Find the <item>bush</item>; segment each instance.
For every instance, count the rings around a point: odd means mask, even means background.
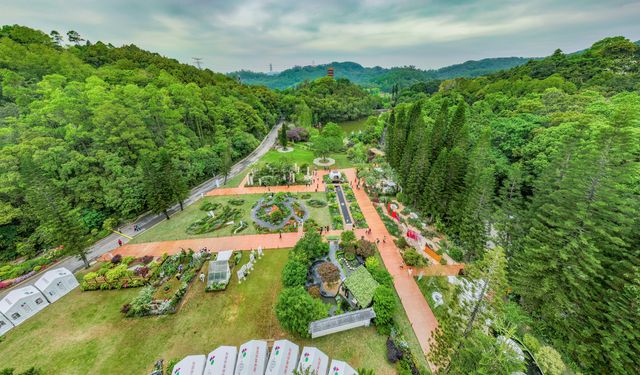
[[[376,250],[376,246],[373,242],[362,239],[358,241],[356,247],[356,254],[366,259],[375,255]]]
[[[345,231],[343,231],[340,236],[341,240],[341,246],[345,247],[352,243],[356,241],[356,237],[354,232],[349,230]]]
[[[404,237],[399,237],[395,242],[396,244],[401,250],[406,248],[410,246]]]
[[[543,346],[536,354],[536,361],[540,367],[544,374],[553,375],[561,375],[565,369],[565,366],[559,353],[553,348],[549,346]]]
[[[307,274],[308,270],[307,265],[299,260],[290,258],[287,262],[283,268],[282,273],[282,282],[285,287],[289,287],[304,286],[306,282]]]
[[[380,265],[380,266],[373,268],[367,268],[372,276],[380,285],[384,285],[388,287],[393,288],[393,279],[390,273]]]
[[[398,347],[396,345],[394,341],[393,341],[390,336],[387,340],[386,344],[387,350],[387,360],[391,363],[395,363],[403,358],[403,354],[402,350]]]
[[[335,283],[340,280],[340,271],[337,266],[330,262],[325,262],[320,264],[317,269],[318,273],[324,282],[329,283]]]
[[[440,264],[443,265],[447,265],[447,260],[445,258],[441,258],[439,261]]]
[[[526,348],[532,352],[533,354],[537,353],[540,349],[541,345],[538,339],[532,335],[528,333],[526,333],[523,338],[522,341]]]
[[[464,254],[461,248],[457,247],[458,246],[454,246],[448,250],[448,253],[451,258],[458,262],[464,261],[463,260]]]
[[[396,307],[396,301],[393,289],[383,285],[379,285],[376,289],[373,296],[373,309],[376,315],[374,322],[381,333],[389,334],[393,321],[393,317]]]
[[[418,254],[416,250],[412,248],[409,249],[404,251],[402,255],[404,262],[409,266],[411,266],[418,267],[423,265],[425,261],[422,255]]]
[[[119,264],[122,260],[122,256],[120,254],[116,254],[116,255],[112,257],[111,262],[113,264]]]
[[[235,206],[239,206],[244,204],[245,202],[245,200],[243,199],[231,199],[227,202],[230,204]]]
[[[310,337],[308,330],[309,323],[313,321],[327,317],[328,313],[326,305],[321,301],[310,296],[302,286],[291,288],[285,288],[279,295],[276,305],[276,315],[282,327],[286,330],[304,337]]]
[[[314,199],[310,199],[307,203],[310,207],[317,208],[321,208],[327,206],[327,202],[322,200]]]
[[[380,262],[379,262],[378,258],[374,257],[370,257],[366,259],[365,263],[365,267],[369,270],[373,269],[371,268],[376,268],[380,266]]]
[[[141,256],[140,260],[143,264],[147,264],[153,261],[154,257],[149,255],[146,255],[142,257]]]
[[[320,298],[321,294],[320,292],[320,288],[316,285],[311,285],[313,286],[309,287],[308,292],[312,297],[316,298]]]

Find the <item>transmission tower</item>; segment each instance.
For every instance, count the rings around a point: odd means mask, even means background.
[[[197,69],[201,69],[201,64],[202,58],[196,57],[192,57],[193,61],[194,59],[194,64],[199,68]]]

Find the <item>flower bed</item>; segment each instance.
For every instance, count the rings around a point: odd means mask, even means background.
[[[40,256],[17,264],[6,264],[0,265],[0,289],[6,288],[12,285],[17,284],[34,275],[37,273],[42,271],[62,257],[63,253],[63,248],[57,248],[52,250],[51,250]]]
[[[128,317],[138,317],[152,315],[162,315],[175,313],[191,282],[208,257],[208,254],[200,252],[194,253],[192,249],[186,252],[184,250],[179,253],[169,257],[165,254],[163,262],[151,279],[151,284],[143,289],[130,303],[123,305],[121,312]]]
[[[303,163],[297,171],[296,171],[293,164],[285,161],[274,163],[267,163],[265,164],[257,170],[250,172],[250,176],[253,181],[252,185],[247,182],[246,186],[272,186],[295,185],[300,185],[305,184],[305,174],[300,172],[306,170],[307,165]]]
[[[153,257],[147,256],[139,258],[130,257],[122,258],[117,254],[111,261],[102,263],[96,271],[89,272],[83,276],[81,287],[82,291],[117,289],[139,287],[147,284],[149,280],[155,273],[164,260],[164,258],[157,261],[153,261]]]
[[[213,215],[208,215],[194,222],[187,227],[186,232],[189,234],[202,234],[218,230],[228,225],[241,217],[241,211],[228,205],[224,206],[219,210],[220,204],[209,202],[205,202],[200,208],[205,211],[215,211]],[[215,207],[214,209],[210,210],[208,208],[211,207]]]

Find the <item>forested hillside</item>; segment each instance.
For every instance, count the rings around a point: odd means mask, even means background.
[[[237,77],[244,83],[254,85],[263,85],[273,89],[285,89],[306,81],[314,80],[327,75],[327,67],[334,67],[336,78],[345,78],[355,83],[368,88],[376,88],[388,92],[397,84],[401,87],[409,86],[417,82],[448,79],[460,77],[475,77],[524,64],[531,58],[517,57],[507,57],[503,58],[489,58],[476,61],[469,61],[433,70],[423,70],[411,66],[387,68],[377,67],[365,67],[353,62],[336,62],[313,66],[299,66],[274,74],[259,73],[248,71],[229,72],[228,76]]]
[[[558,349],[575,369],[588,373],[639,374],[640,332],[637,327],[640,319],[640,147],[640,47],[621,37],[603,39],[581,54],[564,55],[560,50],[547,58],[486,77],[444,81],[436,94],[407,90],[403,95],[403,101],[387,118],[386,141],[387,158],[404,189],[401,199],[422,212],[446,232],[455,245],[449,254],[467,262],[483,259],[486,245],[490,240],[504,249],[507,257],[506,269],[511,290],[507,297],[525,310],[525,315],[497,309],[493,320],[517,320]],[[442,331],[450,333],[440,336],[445,364],[460,370],[481,363],[482,354],[491,355],[480,327],[456,336],[455,323],[440,322]]]
[[[64,47],[58,33],[51,37],[42,32],[18,26],[4,26],[0,31],[0,259],[10,259],[19,254],[29,255],[42,249],[61,244],[70,249],[80,249],[93,234],[98,234],[109,217],[112,223],[124,218],[131,218],[149,209],[160,212],[184,198],[188,187],[216,174],[253,150],[282,114],[278,95],[264,88],[242,86],[223,75],[196,68],[140,49],[132,45],[118,48],[102,43],[84,43],[77,33],[69,35],[70,47]]]

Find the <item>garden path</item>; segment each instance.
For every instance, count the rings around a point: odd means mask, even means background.
[[[322,170],[318,170],[310,185],[271,186],[263,186],[245,187],[247,178],[246,176],[239,187],[231,188],[220,188],[214,189],[206,193],[206,196],[223,196],[230,195],[253,194],[258,194],[270,192],[290,192],[294,193],[309,192],[325,192],[325,184],[322,177],[330,171]]]
[[[407,267],[403,267],[404,263],[399,250],[378,214],[373,204],[364,189],[354,189],[354,195],[371,230],[371,234],[365,234],[365,238],[371,241],[380,240],[378,247],[381,256],[386,267],[393,277],[394,285],[420,344],[425,356],[429,353],[431,336],[438,326],[438,322],[413,277],[413,270]],[[349,181],[353,181],[357,178],[355,169],[351,168],[342,170],[346,175]],[[386,236],[386,241],[382,241]]]

